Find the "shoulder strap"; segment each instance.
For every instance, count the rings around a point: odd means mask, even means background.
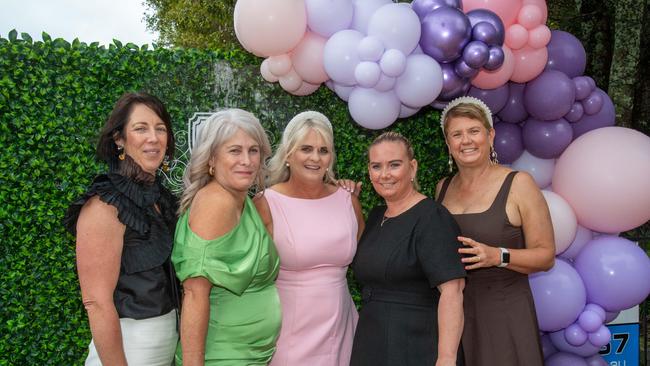
[[[441,190],[436,201],[437,202],[441,204],[442,204],[443,201],[447,190],[453,177],[445,177],[442,185]]]
[[[518,171],[511,171],[506,177],[494,201],[493,205],[496,209],[497,206],[504,209],[506,204],[508,195],[514,178]]]

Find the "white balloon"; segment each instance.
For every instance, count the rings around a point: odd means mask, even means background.
[[[397,79],[395,89],[397,95],[402,103],[412,108],[417,108],[425,106],[433,102],[438,96],[442,89],[443,77],[441,67],[434,59],[427,55],[420,54],[407,56],[406,68],[403,74]]]
[[[542,193],[547,203],[550,213],[553,227],[555,243],[555,253],[558,254],[563,252],[570,246],[576,235],[577,227],[577,219],[571,207],[562,197],[555,193],[547,190],[543,190]]]
[[[555,159],[544,159],[538,158],[524,150],[524,151],[520,157],[512,163],[512,169],[520,171],[524,171],[528,173],[532,176],[539,188],[546,188],[551,184],[555,163]]]

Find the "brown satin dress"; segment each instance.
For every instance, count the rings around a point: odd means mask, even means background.
[[[462,339],[462,344],[466,366],[543,366],[543,360],[538,327],[533,299],[527,275],[504,268],[492,267],[468,271],[464,296],[464,306],[465,324]],[[468,237],[485,244],[514,249],[526,248],[522,228],[511,225],[506,215],[506,204],[513,178],[517,172],[513,171],[508,174],[490,208],[483,212],[453,215],[459,226],[463,236]],[[442,204],[451,179],[445,179],[437,201]]]

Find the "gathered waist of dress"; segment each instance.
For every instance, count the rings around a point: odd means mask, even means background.
[[[346,280],[347,267],[331,266],[324,266],[301,270],[289,270],[281,268],[277,277],[276,286],[285,288],[295,286],[303,288],[305,287],[340,286],[347,286],[347,278]]]
[[[497,282],[501,281],[506,282],[510,282],[520,280],[527,280],[529,275],[518,272],[507,269],[507,268],[492,267],[490,268],[482,268],[474,270],[467,271],[467,282],[479,283],[486,282]]]

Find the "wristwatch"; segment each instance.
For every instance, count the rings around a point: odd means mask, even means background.
[[[501,263],[497,266],[500,267],[505,267],[509,265],[510,261],[510,253],[507,248],[500,247],[501,255]]]

